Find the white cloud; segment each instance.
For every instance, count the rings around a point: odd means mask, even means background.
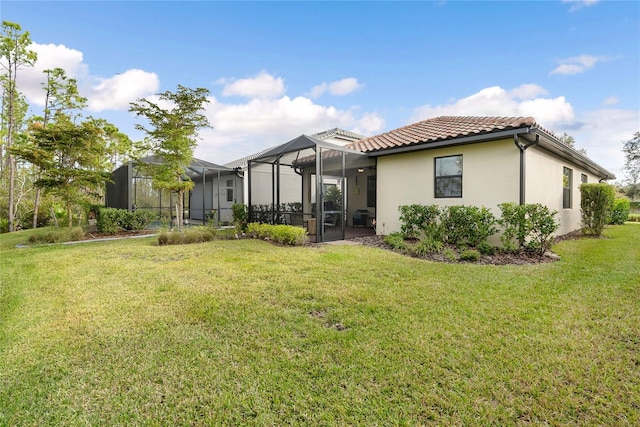
[[[585,55],[581,55],[560,60],[560,65],[554,69],[549,74],[551,75],[556,74],[573,75],[582,73],[593,67],[596,63],[609,60],[609,58],[601,56]]]
[[[158,90],[160,84],[158,76],[154,73],[150,73],[137,69],[131,69],[110,78],[97,78],[97,83],[91,86],[89,93],[86,95],[89,99],[89,109],[98,112],[105,110],[128,110],[129,104],[139,98],[144,98],[154,93]]]
[[[576,113],[572,105],[564,96],[552,97],[541,97],[547,94],[547,90],[535,85],[523,85],[508,91],[498,86],[483,89],[472,95],[438,106],[426,105],[415,109],[410,123],[442,115],[501,116],[532,116],[540,126],[559,135],[565,132],[574,137],[578,148],[584,148],[591,159],[615,174],[621,180],[624,161],[621,149],[623,141],[630,139],[640,124],[640,111],[607,108]],[[605,104],[618,102],[615,97],[605,99]]]
[[[549,92],[547,90],[536,84],[524,84],[520,86],[509,91],[509,94],[515,98],[524,99],[532,99],[540,95],[545,95]]]
[[[356,122],[356,127],[351,130],[362,135],[371,136],[381,132],[385,125],[385,120],[376,113],[367,113],[361,118]]]
[[[316,98],[328,91],[331,94],[340,96],[349,94],[364,87],[364,84],[359,83],[357,79],[352,77],[342,79],[328,83],[324,82],[313,87],[310,92],[310,97]]]
[[[553,130],[560,133],[566,132],[575,138],[577,147],[586,149],[589,157],[616,175],[617,180],[621,181],[624,177],[624,157],[622,151],[623,142],[629,140],[638,129],[640,122],[640,111],[606,108],[584,112],[579,115],[575,123]]]
[[[217,82],[225,85],[222,91],[222,96],[240,96],[250,98],[257,98],[272,99],[281,96],[285,93],[285,88],[283,78],[276,78],[265,71],[261,71],[257,76],[243,79],[222,79]]]
[[[455,100],[448,104],[437,106],[426,105],[416,108],[411,119],[414,122],[437,116],[446,115],[485,116],[534,116],[537,121],[545,126],[553,126],[564,123],[571,122],[575,116],[572,106],[562,96],[554,98],[541,98],[537,96],[548,93],[545,89],[539,86],[531,84],[525,84],[509,91],[497,86],[486,88],[468,97]]]
[[[196,156],[221,164],[243,157],[266,148],[281,144],[302,134],[311,134],[336,127],[369,135],[381,132],[385,121],[375,113],[357,114],[356,108],[342,109],[314,103],[310,98],[302,96],[296,97],[283,96],[276,99],[255,98],[243,103],[225,103],[212,97],[207,107],[206,114],[213,128],[201,132],[201,140],[195,152]]]
[[[18,75],[18,87],[32,105],[44,107],[44,93],[43,86],[46,82],[46,75],[42,72],[47,69],[60,68],[65,70],[67,77],[76,79],[80,95],[88,98],[88,110],[97,112],[107,110],[127,110],[130,103],[139,97],[145,97],[154,93],[159,88],[159,80],[156,74],[134,69],[125,71],[110,78],[106,78],[90,75],[89,66],[84,62],[82,52],[62,45],[32,43],[30,48],[36,52],[38,56],[35,66],[22,69]]]
[[[600,2],[600,0],[562,0],[563,3],[567,3],[571,4],[571,6],[569,10],[571,12],[579,10],[585,7],[590,7]]]
[[[605,99],[602,104],[606,106],[607,105],[614,105],[618,103],[619,101],[618,97],[612,96]]]
[[[80,51],[61,45],[47,44],[45,45],[34,43],[28,47],[37,53],[37,60],[33,67],[26,67],[18,71],[18,88],[26,97],[29,102],[35,105],[44,106],[45,99],[45,93],[42,86],[46,81],[46,76],[43,72],[48,69],[61,68],[65,70],[67,77],[77,79],[79,82],[88,76],[88,66],[83,63],[83,55]]]

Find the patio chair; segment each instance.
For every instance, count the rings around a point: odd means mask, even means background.
[[[325,214],[323,225],[326,227],[330,227],[335,228],[338,224],[340,215],[337,213],[332,213],[330,214]]]

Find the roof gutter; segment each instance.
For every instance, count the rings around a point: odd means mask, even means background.
[[[600,177],[600,181],[617,179],[615,175],[594,162],[583,154],[572,147],[560,141],[551,134],[539,128],[532,129],[536,134],[540,134],[543,138],[541,141],[540,145],[549,151],[559,156],[570,160],[574,163],[583,167],[587,170]]]
[[[376,157],[401,153],[434,149],[445,147],[464,145],[480,142],[492,140],[509,138],[518,134],[529,133],[531,128],[516,128],[518,129],[513,129],[496,132],[490,132],[457,138],[449,139],[426,143],[427,144],[421,143],[384,150],[380,150],[367,153],[370,157]]]

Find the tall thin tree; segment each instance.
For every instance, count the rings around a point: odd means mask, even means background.
[[[8,231],[14,231],[15,212],[14,208],[15,162],[13,155],[9,152],[14,137],[15,125],[15,117],[14,107],[17,94],[17,75],[19,70],[26,66],[33,66],[37,58],[36,53],[28,48],[31,43],[29,32],[23,30],[19,24],[7,21],[2,21],[0,44],[0,63],[6,77],[3,81],[5,88],[4,92],[8,101],[6,115],[6,134],[4,147],[7,151],[6,160],[6,167],[9,171],[8,184]]]

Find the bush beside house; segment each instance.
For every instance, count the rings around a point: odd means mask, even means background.
[[[502,213],[501,218],[496,218],[487,207],[455,206],[441,207],[434,205],[405,205],[398,208],[400,212],[401,232],[393,233],[385,237],[384,241],[395,249],[412,255],[423,256],[446,251],[451,259],[452,248],[457,248],[460,254],[459,259],[469,261],[477,261],[482,254],[489,255],[494,254],[497,249],[487,242],[488,238],[498,232],[498,225],[502,227],[500,238],[503,245],[503,250],[510,251],[525,250],[542,256],[550,248],[554,234],[559,226],[555,219],[557,212],[539,204],[530,204],[520,205],[513,203],[504,203],[499,206]]]

